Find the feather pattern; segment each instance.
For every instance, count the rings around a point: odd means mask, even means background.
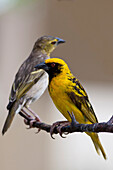
[[[83,87],[78,80],[73,75],[69,69],[67,65],[63,60],[57,58],[53,58],[51,59],[47,59],[43,65],[41,63],[40,66],[36,66],[41,69],[42,68],[49,73],[49,85],[48,89],[51,97],[54,103],[58,109],[64,116],[67,120],[71,122],[71,119],[68,113],[69,112],[74,114],[75,118],[79,123],[83,123],[83,124],[87,123],[88,124],[97,123],[98,121],[92,106],[90,102],[87,94]],[[98,134],[94,133],[85,133],[90,136],[94,144],[96,150],[99,155],[99,151],[101,151],[103,155],[103,156],[106,160],[106,155],[104,150],[99,139]]]
[[[30,103],[31,103],[39,98],[44,92],[47,87],[48,83],[48,74],[43,70],[40,71],[40,70],[35,74],[30,74],[35,70],[34,68],[36,65],[44,61],[49,58],[50,58],[50,53],[56,48],[59,43],[64,43],[65,41],[59,38],[50,36],[44,36],[42,37],[41,37],[36,41],[32,51],[30,55],[23,63],[20,67],[15,77],[14,83],[13,83],[9,99],[9,103],[7,106],[7,110],[8,108],[9,112],[4,125],[2,132],[2,134],[4,134],[10,126],[14,117],[15,114],[19,113],[24,106],[29,107]]]

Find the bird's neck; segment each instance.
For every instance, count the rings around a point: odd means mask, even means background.
[[[64,69],[66,70],[57,70],[59,71],[55,73],[53,72],[49,72],[49,85],[54,78],[56,79],[54,80],[62,80],[70,78],[72,76],[73,76],[69,69]]]
[[[49,47],[46,47],[41,49],[41,51],[42,53],[48,55],[46,56],[50,56],[50,55],[54,50],[56,47],[57,46],[53,46]]]
[[[38,57],[39,56],[42,54],[43,55],[50,57],[50,52],[48,52],[39,48],[37,49],[32,51],[30,56]]]
[[[42,53],[48,56],[50,56],[50,51],[44,50],[45,49],[41,50]]]

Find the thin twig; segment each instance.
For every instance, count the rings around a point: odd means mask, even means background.
[[[80,132],[97,132],[95,133],[106,132],[113,133],[113,115],[108,122],[97,123],[93,124],[80,124],[76,122],[69,125],[62,127],[61,131],[64,133],[67,132],[67,133]],[[45,131],[49,133],[50,133],[50,128],[51,130],[52,125],[49,125],[45,123],[39,122],[38,123],[37,121],[33,123],[33,127],[36,128],[40,128],[40,129]],[[30,125],[31,118],[28,117],[21,112],[19,113],[20,115],[21,116],[28,122],[25,124]],[[56,127],[53,132],[55,134],[59,133],[57,129],[57,127]],[[74,122],[73,119],[74,119],[72,114],[72,122]]]

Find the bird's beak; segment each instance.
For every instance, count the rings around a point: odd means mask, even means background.
[[[63,43],[67,42],[66,41],[57,37],[55,38],[58,40],[57,44]]]
[[[46,71],[50,70],[49,69],[49,67],[45,64],[47,63],[43,62],[35,66],[35,68],[36,70],[41,69],[45,70]]]

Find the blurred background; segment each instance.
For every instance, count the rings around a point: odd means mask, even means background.
[[[100,122],[107,121],[113,114],[113,0],[41,0],[0,0],[0,76],[1,80],[0,85],[0,129],[2,130],[3,125],[7,115],[6,107],[12,83],[15,75],[22,62],[28,57],[37,38],[43,35],[50,35],[59,37],[65,39],[66,43],[59,46],[52,54],[53,57],[59,57],[65,60],[68,64],[73,73],[81,82],[85,88],[88,94],[97,116]],[[106,162],[102,156],[98,156],[90,139],[85,133],[75,133],[68,135],[66,139],[62,139],[59,135],[55,135],[55,141],[46,132],[42,131],[36,135],[37,129],[33,129],[27,130],[22,118],[18,114],[9,130],[3,137],[0,133],[0,169],[5,170],[62,170],[96,170],[113,170],[113,134],[107,133],[103,133],[99,134],[101,140],[106,152],[108,158]],[[50,98],[47,89],[44,94],[36,103],[32,104],[31,108],[38,113],[42,121],[51,124],[56,121],[65,119],[55,107]]]

